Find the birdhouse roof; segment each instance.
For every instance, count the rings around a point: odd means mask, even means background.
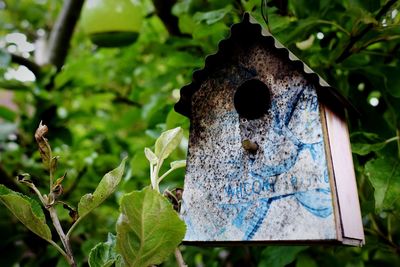
[[[180,95],[180,99],[175,105],[175,110],[185,116],[190,117],[191,109],[191,99],[194,93],[200,89],[201,84],[205,81],[216,66],[220,65],[226,55],[226,51],[230,51],[236,40],[244,40],[244,42],[250,42],[254,40],[263,42],[270,45],[270,47],[275,48],[278,53],[282,54],[291,61],[294,66],[311,82],[316,86],[319,100],[328,105],[334,108],[340,107],[355,110],[355,109],[337,90],[332,87],[321,77],[317,74],[308,66],[285,47],[268,31],[261,26],[251,15],[245,13],[241,22],[233,25],[231,28],[229,37],[219,42],[218,47],[218,51],[214,54],[207,56],[205,60],[205,65],[202,69],[194,71],[193,75],[192,82],[181,88]]]

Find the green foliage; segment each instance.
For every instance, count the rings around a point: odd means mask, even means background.
[[[400,161],[391,159],[384,156],[379,158],[368,162],[365,167],[366,173],[374,189],[375,202],[375,206],[378,211],[396,209],[397,211],[400,207],[399,205],[400,191],[400,179],[398,179],[400,176]]]
[[[166,171],[160,178],[159,173],[164,161],[177,147],[181,142],[183,136],[183,132],[182,128],[178,127],[173,129],[168,130],[162,133],[156,141],[155,146],[155,152],[154,152],[148,148],[144,148],[145,155],[148,160],[150,164],[150,177],[152,188],[159,191],[159,183],[169,174],[176,169],[181,168],[186,166],[186,160],[175,161],[171,162],[170,166],[170,170]]]
[[[107,199],[116,189],[120,182],[124,173],[125,165],[127,158],[125,157],[117,168],[105,174],[99,183],[96,189],[93,193],[89,193],[83,196],[79,202],[78,207],[78,212],[79,218],[83,218],[85,216]]]
[[[107,49],[93,45],[80,24],[76,27],[66,62],[60,72],[51,66],[43,66],[35,81],[24,81],[13,79],[11,74],[21,66],[10,56],[10,50],[31,61],[40,56],[40,44],[53,27],[64,1],[46,1],[22,0],[0,2],[0,181],[14,191],[29,195],[32,188],[30,182],[17,183],[14,177],[21,173],[29,173],[39,192],[44,192],[55,201],[62,201],[74,209],[65,211],[56,206],[62,226],[74,225],[78,239],[70,239],[79,266],[86,264],[89,248],[105,239],[108,233],[115,232],[120,198],[125,194],[148,186],[149,172],[155,189],[163,177],[162,189],[182,187],[184,172],[175,161],[185,158],[189,124],[189,120],[173,111],[173,106],[179,97],[178,89],[191,81],[191,71],[203,67],[205,56],[217,50],[219,41],[229,34],[229,27],[240,20],[243,11],[248,11],[265,27],[260,11],[260,0],[178,0],[171,11],[177,18],[181,35],[171,35],[150,0],[141,1],[145,17],[136,43],[127,47]],[[400,2],[391,0],[373,1],[352,0],[315,1],[269,1],[268,14],[271,30],[275,37],[349,99],[361,115],[349,113],[348,118],[367,246],[360,249],[313,246],[298,253],[291,247],[265,248],[210,248],[184,247],[183,256],[189,266],[255,266],[274,259],[284,259],[272,263],[281,266],[287,264],[299,266],[399,266],[400,228],[400,208],[397,203],[400,175],[397,165],[400,157],[400,89],[399,80]],[[3,266],[54,266],[59,256],[44,243],[36,245],[38,240],[20,225],[5,208],[0,208],[2,230],[0,249],[9,256],[0,262]],[[116,166],[127,154],[126,173],[115,193],[89,214],[87,220],[76,227],[76,222],[68,214],[74,212],[75,206],[87,192],[96,192],[100,177]],[[48,174],[43,165],[32,134],[41,120],[52,130],[48,137],[52,144],[52,154],[60,156],[60,168],[54,171],[53,183],[57,188],[57,177],[63,177],[65,169],[69,173],[62,182],[63,193],[58,197],[48,185]],[[183,130],[182,142],[166,159],[161,160],[159,147],[150,148],[163,131],[180,126]],[[28,44],[20,45],[9,39],[9,33],[22,33],[30,45],[36,42],[35,51],[24,51]],[[107,255],[108,244],[97,248],[100,255]],[[168,257],[163,266],[176,266],[176,262]],[[101,256],[99,265],[114,257]],[[22,203],[31,204],[23,196]],[[7,193],[9,198],[21,198]]]
[[[283,246],[272,246],[267,248],[261,253],[263,260],[259,261],[259,266],[269,266],[274,267],[285,266],[293,262],[296,258],[297,254],[307,249],[307,247],[303,246],[281,247]]]
[[[113,265],[117,260],[118,259],[118,255],[115,250],[116,238],[114,235],[109,233],[108,238],[106,242],[102,242],[96,245],[90,252],[88,260],[88,263],[90,267],[109,267]]]
[[[46,223],[44,214],[42,209],[38,203],[33,199],[19,193],[13,191],[0,184],[0,199],[3,204],[30,230],[42,238],[47,240],[51,240],[51,233],[49,228]]]
[[[148,187],[140,191],[135,191],[124,196],[121,201],[121,214],[117,224],[117,250],[122,255],[127,266],[144,267],[162,263],[170,253],[172,253],[182,240],[184,236],[186,229],[184,222],[180,219],[176,211],[174,211],[170,203],[156,191]]]
[[[155,156],[161,161],[162,161],[168,157],[172,151],[176,149],[176,148],[179,144],[182,138],[183,132],[184,131],[180,128],[176,128],[162,133],[160,137],[157,140],[155,144]]]

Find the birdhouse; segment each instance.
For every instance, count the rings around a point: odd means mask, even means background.
[[[116,47],[128,45],[136,41],[140,31],[143,19],[142,8],[137,0],[88,0],[83,7],[81,18],[81,23],[84,30],[89,36],[92,42],[97,45],[103,47]]]
[[[181,98],[175,106],[176,111],[190,118],[190,131],[187,164],[181,211],[181,216],[187,226],[187,232],[184,240],[185,244],[240,244],[253,242],[260,243],[331,243],[361,246],[364,242],[364,237],[348,132],[344,114],[350,104],[320,77],[282,45],[247,13],[241,22],[232,26],[230,36],[219,44],[218,52],[207,57],[204,68],[193,73],[193,82],[181,88]]]

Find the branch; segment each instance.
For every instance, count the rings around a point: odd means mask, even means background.
[[[178,247],[177,247],[174,252],[177,263],[179,267],[188,267],[184,261],[183,257],[181,253],[181,252]]]
[[[10,52],[12,62],[15,63],[22,65],[28,68],[36,77],[40,76],[41,70],[39,65],[32,61],[28,59],[18,55],[11,53]]]
[[[156,13],[162,21],[168,31],[170,35],[177,36],[185,36],[181,32],[179,28],[178,22],[178,18],[171,13],[171,12],[173,5],[178,1],[174,0],[155,0],[151,1],[153,2],[155,9]]]
[[[60,70],[64,63],[67,55],[70,43],[73,33],[76,24],[78,20],[83,6],[84,0],[65,0],[61,11],[50,34],[48,48],[47,62],[56,66],[57,70]]]
[[[358,41],[373,28],[373,24],[371,23],[366,26],[363,30],[356,34],[351,37],[349,42],[346,47],[336,61],[337,63],[341,62],[351,55],[351,50],[357,41]],[[376,20],[379,20],[383,15],[387,13],[392,6],[398,1],[396,0],[389,0],[379,11],[375,17]]]
[[[68,236],[66,236],[62,228],[56,212],[54,207],[52,206],[48,208],[49,213],[55,229],[58,234],[65,249],[67,256],[68,263],[73,267],[77,267],[70,245]]]

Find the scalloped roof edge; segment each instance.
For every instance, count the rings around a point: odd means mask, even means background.
[[[249,23],[260,27],[260,35],[264,38],[273,40],[273,46],[274,48],[287,54],[287,58],[296,65],[301,66],[301,70],[307,78],[316,83],[317,92],[321,101],[325,103],[329,101],[328,105],[332,107],[336,110],[335,106],[340,105],[342,108],[347,109],[359,114],[355,107],[343,96],[334,88],[327,83],[323,78],[316,73],[306,64],[297,57],[289,50],[284,46],[266,29],[253,17],[248,12],[244,13],[242,21],[231,26],[229,36],[225,39],[221,40],[218,45],[218,49],[214,54],[208,55],[205,59],[205,63],[203,68],[193,72],[192,78],[192,82],[182,87],[180,91],[180,100],[174,105],[175,111],[190,118],[191,108],[191,97],[200,87],[202,82],[206,80],[207,73],[209,68],[218,63],[216,63],[215,59],[220,56],[223,43],[231,40],[233,35],[232,33],[235,26],[240,24]]]

